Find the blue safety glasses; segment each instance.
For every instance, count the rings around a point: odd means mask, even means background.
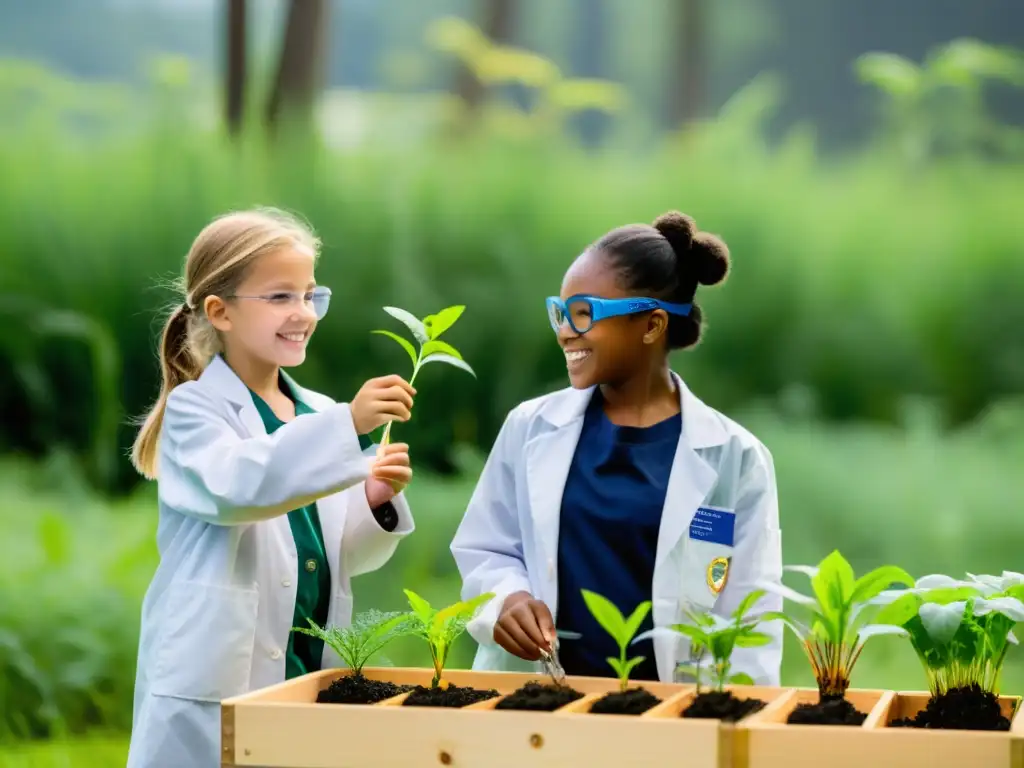
[[[583,334],[590,330],[594,324],[605,318],[641,313],[658,309],[662,309],[671,314],[686,316],[691,312],[692,304],[675,304],[649,298],[633,297],[618,299],[607,299],[584,295],[576,295],[564,301],[557,297],[547,297],[546,304],[550,323],[556,333],[566,321],[575,333]]]

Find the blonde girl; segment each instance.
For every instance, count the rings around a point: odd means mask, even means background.
[[[415,526],[402,492],[412,478],[407,445],[393,443],[375,453],[361,445],[361,437],[390,420],[407,421],[416,391],[397,375],[368,380],[349,403],[337,403],[326,396],[300,387],[284,370],[302,364],[312,334],[327,310],[332,292],[314,281],[319,242],[301,222],[274,209],[225,214],[200,231],[185,260],[182,303],[167,319],[160,345],[162,388],[138,435],[131,459],[141,475],[157,481],[159,505],[157,543],[161,560],[143,602],[132,735],[129,768],[178,768],[220,765],[220,700],[341,662],[323,643],[290,630],[312,619],[319,624],[347,625],[353,608],[351,577],[381,568]]]

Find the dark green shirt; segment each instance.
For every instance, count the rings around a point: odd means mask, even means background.
[[[312,619],[320,628],[326,625],[330,603],[331,579],[317,507],[314,503],[287,513],[298,556],[296,603],[292,627],[309,627],[307,619]],[[291,631],[286,655],[286,680],[321,669],[323,641],[308,635]],[[284,424],[262,398],[251,392],[253,400],[260,414],[267,432],[271,434]],[[295,403],[296,416],[315,412],[309,406],[294,397],[282,379],[281,388]]]

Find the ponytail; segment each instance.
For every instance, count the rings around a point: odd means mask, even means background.
[[[148,480],[156,479],[159,440],[168,397],[173,389],[185,382],[196,380],[202,372],[203,366],[193,353],[189,337],[192,310],[186,304],[182,304],[170,315],[163,330],[160,347],[160,361],[162,381],[159,397],[145,418],[133,446],[131,460],[135,469]]]

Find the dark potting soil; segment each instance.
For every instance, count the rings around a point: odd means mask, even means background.
[[[889,727],[901,727],[993,731],[1009,731],[1011,722],[1002,713],[996,695],[983,689],[978,685],[968,687],[952,689],[928,701],[926,707],[913,718],[901,718],[890,722]]]
[[[328,688],[319,692],[317,699],[317,703],[346,704],[372,704],[398,695],[411,688],[407,686],[400,686],[390,682],[367,679],[361,675],[347,675],[332,682]]]
[[[553,711],[581,698],[584,694],[567,686],[552,684],[544,684],[531,681],[499,702],[494,709],[506,710]]]
[[[642,687],[607,694],[593,703],[589,712],[597,714],[640,715],[661,702],[661,700]]]
[[[699,694],[680,715],[685,718],[700,718],[719,719],[726,722],[735,722],[764,708],[765,702],[755,698],[741,699],[728,692],[710,691]]]
[[[458,686],[450,684],[444,688],[433,688],[422,686],[415,686],[409,696],[402,702],[403,706],[444,707],[457,708],[464,707],[499,695],[498,691],[491,689],[485,690]]]
[[[835,725],[860,726],[868,715],[859,711],[849,702],[844,698],[829,698],[813,704],[799,704],[789,716],[787,720],[788,724],[813,725]]]

